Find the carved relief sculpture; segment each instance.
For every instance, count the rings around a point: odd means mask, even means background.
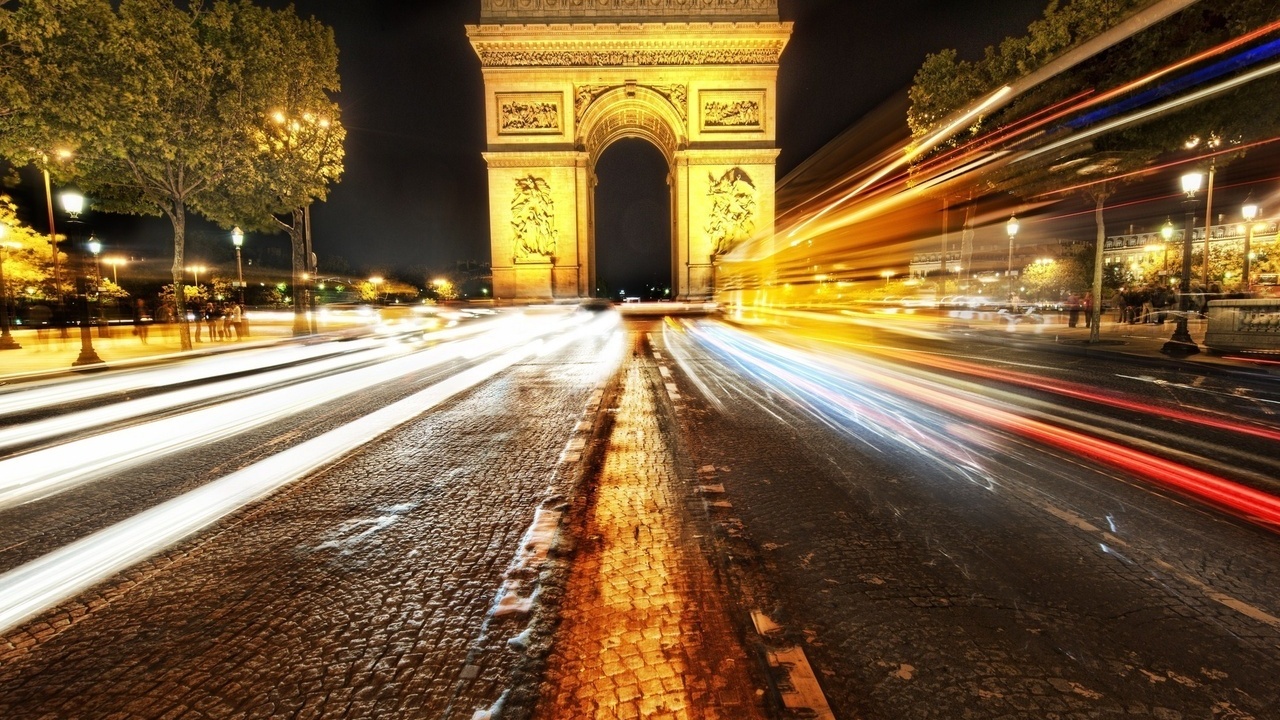
[[[651,88],[665,97],[673,106],[682,121],[687,121],[687,109],[688,105],[687,94],[687,90],[685,85],[656,85]]]
[[[710,185],[708,195],[711,201],[711,208],[705,228],[715,255],[723,255],[751,236],[755,229],[756,199],[757,190],[747,173],[735,166],[718,179],[709,173]]]
[[[557,104],[552,102],[520,102],[504,102],[501,106],[501,128],[505,131],[536,130],[559,130],[560,126],[559,117],[559,110]]]
[[[755,100],[739,100],[732,102],[709,101],[704,104],[703,111],[703,123],[705,128],[761,128],[760,113],[760,103]]]
[[[579,86],[575,89],[575,117],[577,121],[581,121],[586,111],[592,102],[606,91],[619,86],[599,85],[585,85]]]
[[[764,48],[712,49],[607,50],[538,50],[508,51],[477,47],[477,53],[485,67],[528,67],[547,66],[570,67],[643,66],[736,65],[776,65],[783,49],[783,43],[775,43],[773,47]]]
[[[512,135],[527,134],[557,134],[563,130],[562,113],[563,97],[562,93],[546,92],[534,93],[497,93],[495,97],[497,105],[497,129],[500,134]]]
[[[515,180],[515,192],[511,207],[511,223],[514,235],[514,260],[519,261],[541,261],[548,260],[555,255],[558,234],[555,228],[554,203],[548,183],[545,179],[530,175]]]
[[[575,118],[581,122],[587,110],[594,101],[608,91],[625,86],[618,84],[616,85],[584,85],[575,87]],[[682,121],[687,121],[687,86],[682,85],[660,85],[644,86],[662,95],[673,107]]]
[[[486,21],[503,19],[574,18],[607,16],[654,18],[702,18],[708,16],[714,19],[731,18],[749,18],[776,19],[778,15],[778,0],[720,0],[713,2],[702,0],[646,0],[642,3],[635,0],[481,0],[481,18]]]

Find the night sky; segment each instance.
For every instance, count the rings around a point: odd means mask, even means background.
[[[314,243],[322,274],[340,272],[343,258],[351,275],[380,272],[418,281],[426,271],[446,270],[459,260],[488,260],[488,211],[484,151],[483,88],[480,66],[463,27],[479,20],[479,0],[422,3],[418,0],[295,0],[299,15],[313,15],[336,30],[343,90],[338,99],[348,131],[346,173],[327,201],[313,209]],[[927,53],[954,46],[969,59],[1009,35],[1019,34],[1044,11],[1044,0],[781,0],[781,19],[795,23],[792,39],[783,55],[778,83],[778,173],[780,178],[854,122],[906,87]],[[612,290],[640,280],[668,281],[669,238],[665,236],[667,200],[660,155],[641,141],[617,143],[602,158],[598,230],[619,240],[600,247],[600,277]],[[172,233],[166,220],[130,221],[98,217],[98,231],[105,242],[126,252],[169,258]],[[225,231],[197,222],[191,229],[188,257],[197,260],[203,252],[215,263],[230,251]],[[272,237],[248,236],[245,257],[286,257],[284,234]]]

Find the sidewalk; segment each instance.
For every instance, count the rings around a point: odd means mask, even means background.
[[[22,347],[0,351],[0,385],[18,381],[74,372],[82,372],[165,361],[199,354],[237,349],[271,343],[292,336],[291,326],[272,323],[252,324],[252,335],[242,340],[235,339],[209,342],[207,332],[201,332],[202,343],[193,343],[191,351],[184,353],[181,348],[177,325],[163,326],[150,324],[145,343],[133,333],[133,325],[115,325],[108,327],[105,338],[99,327],[92,328],[90,340],[94,351],[102,361],[101,365],[73,366],[81,353],[82,341],[80,328],[69,328],[64,338],[58,329],[40,330],[25,328],[11,330],[12,339]]]
[[[1110,312],[1102,318],[1098,343],[1090,343],[1090,329],[1084,325],[1083,317],[1077,327],[1069,327],[1065,315],[1045,314],[1043,322],[1026,321],[1010,322],[998,315],[991,318],[981,318],[972,312],[973,317],[952,316],[946,319],[952,330],[966,329],[978,332],[991,339],[1005,339],[1011,342],[1029,342],[1053,344],[1057,350],[1083,355],[1122,357],[1145,364],[1157,363],[1166,366],[1176,366],[1199,372],[1243,372],[1266,375],[1280,375],[1280,356],[1242,356],[1238,354],[1220,355],[1212,354],[1202,345],[1207,322],[1203,319],[1193,319],[1188,322],[1189,333],[1201,352],[1184,357],[1166,355],[1161,350],[1173,334],[1177,323],[1115,323]]]

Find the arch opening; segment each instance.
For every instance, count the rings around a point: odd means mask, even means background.
[[[650,140],[637,137],[625,137],[614,141],[601,150],[596,166],[595,213],[596,294],[617,300],[624,296],[653,300],[670,299],[673,293],[672,258],[674,245],[669,178],[670,169],[666,157]]]

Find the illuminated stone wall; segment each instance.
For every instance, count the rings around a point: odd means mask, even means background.
[[[748,0],[707,3],[703,0],[613,0],[614,10],[665,5],[693,18],[724,16],[687,7],[747,9],[762,21],[558,24],[539,24],[581,5],[570,0],[522,0],[520,15],[494,15],[488,11],[508,7],[506,0],[483,0],[488,18],[503,17],[503,22],[468,26],[467,32],[481,62],[485,84],[487,153],[495,298],[509,300],[590,297],[595,289],[594,168],[604,149],[621,138],[642,138],[656,146],[669,161],[672,208],[672,279],[677,297],[708,298],[714,287],[713,256],[752,234],[772,233],[776,146],[776,78],[779,60],[790,34],[791,24],[776,22],[776,0]]]

